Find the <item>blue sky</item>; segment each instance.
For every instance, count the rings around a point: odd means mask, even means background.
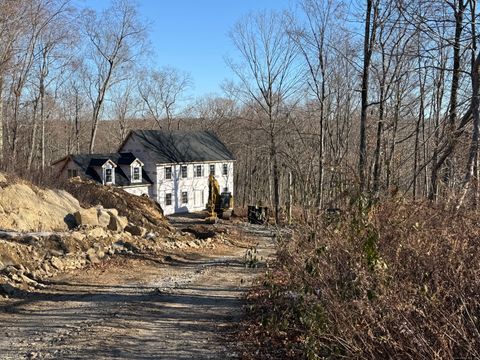
[[[279,10],[289,8],[293,4],[292,0],[138,0],[140,15],[151,22],[151,41],[153,45],[155,54],[154,59],[157,66],[169,65],[190,73],[194,83],[193,96],[199,96],[210,93],[221,94],[220,83],[227,78],[233,77],[224,60],[225,55],[234,54],[234,49],[228,36],[228,32],[238,19],[251,11],[275,9]],[[109,0],[79,0],[87,6],[100,9],[109,5]]]

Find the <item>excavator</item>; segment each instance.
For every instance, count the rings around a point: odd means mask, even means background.
[[[219,217],[225,220],[229,220],[232,214],[233,210],[233,195],[229,192],[224,192],[220,193],[220,188],[219,184],[214,175],[210,174],[208,183],[209,187],[209,192],[207,206],[208,216],[206,219],[206,223],[211,224],[215,224],[218,220]]]

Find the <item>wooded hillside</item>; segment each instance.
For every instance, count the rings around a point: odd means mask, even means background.
[[[148,21],[140,17],[134,4],[124,0],[116,0],[103,12],[77,8],[70,0],[31,0],[27,1],[3,1],[0,5],[0,74],[1,168],[35,178],[47,173],[51,162],[69,153],[113,151],[132,128],[207,128],[215,130],[237,155],[236,185],[238,204],[243,205],[263,201],[276,210],[278,220],[289,201],[289,173],[293,205],[302,209],[304,219],[322,208],[341,208],[358,191],[377,197],[394,192],[416,199],[446,200],[455,206],[477,206],[479,193],[478,176],[478,73],[480,62],[476,24],[478,13],[475,0],[401,1],[369,0],[365,2],[343,2],[339,0],[299,0],[292,11],[250,13],[231,26],[230,37],[238,52],[227,59],[233,80],[224,82],[224,94],[187,99],[186,95],[194,79],[185,71],[167,66],[158,68],[151,66]]]

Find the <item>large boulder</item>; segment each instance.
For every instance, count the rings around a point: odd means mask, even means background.
[[[132,224],[129,224],[129,225],[125,227],[125,231],[131,234],[132,235],[144,237],[147,231],[145,228]]]
[[[98,216],[97,213],[97,209],[95,208],[91,208],[89,209],[82,209],[75,212],[74,215],[76,223],[79,226],[85,225],[86,226],[99,226]]]
[[[108,227],[109,230],[117,232],[122,232],[128,224],[128,220],[126,217],[115,215],[114,213],[110,213],[110,221]]]
[[[70,237],[76,241],[83,241],[85,239],[86,235],[83,233],[79,231],[73,231],[72,233],[71,231]]]
[[[53,256],[50,260],[50,262],[53,268],[54,268],[61,271],[64,269],[64,265],[62,261],[60,258]]]
[[[109,226],[110,220],[110,216],[108,212],[102,209],[98,209],[97,211],[98,221],[99,226],[106,228]]]
[[[96,249],[92,248],[91,248],[87,250],[86,255],[87,260],[91,263],[95,264],[100,262],[100,259],[98,258]]]
[[[87,236],[94,239],[107,237],[108,235],[107,231],[104,228],[100,227],[94,227],[96,228],[89,229],[86,234]]]
[[[110,216],[118,216],[119,214],[117,209],[113,208],[108,208],[110,209],[106,209],[104,210],[108,212],[106,213],[109,213]]]

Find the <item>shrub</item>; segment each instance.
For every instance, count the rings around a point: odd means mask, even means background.
[[[427,359],[480,358],[480,265],[479,256],[480,230],[477,221],[479,213],[471,211],[453,213],[432,205],[392,200],[384,203],[358,206],[334,220],[319,219],[314,226],[297,228],[292,237],[281,242],[276,267],[263,278],[263,285],[250,294],[251,308],[247,338],[266,349],[276,347],[275,354],[284,358],[296,358]],[[264,358],[271,358],[271,353],[265,351]]]

